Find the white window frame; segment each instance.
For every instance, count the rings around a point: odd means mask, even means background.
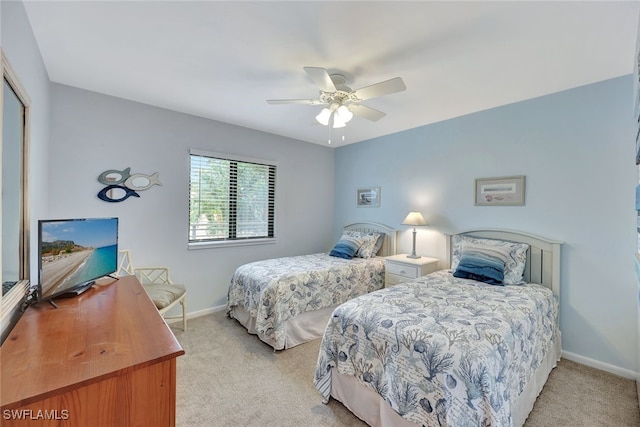
[[[190,241],[191,225],[191,219],[188,220],[188,228],[187,233],[188,249],[201,249],[212,248],[269,244],[276,243],[276,210],[274,205],[273,214],[273,237],[247,238],[226,239],[220,240],[194,241]],[[189,188],[191,181],[191,156],[201,156],[240,162],[251,163],[275,167],[276,171],[275,181],[277,186],[277,162],[269,160],[253,158],[244,156],[196,149],[190,149],[188,158],[189,166]],[[275,194],[276,190],[274,187],[274,204],[275,202]],[[190,194],[188,202],[190,204]]]

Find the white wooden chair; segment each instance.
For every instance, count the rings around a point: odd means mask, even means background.
[[[131,259],[129,250],[119,250],[119,256],[117,276],[134,275],[136,276],[156,306],[160,314],[167,319],[181,318],[178,316],[167,317],[163,315],[178,304],[182,304],[182,316],[183,330],[187,331],[186,300],[186,289],[184,285],[174,284],[170,277],[168,268],[164,267],[154,267],[134,268]]]

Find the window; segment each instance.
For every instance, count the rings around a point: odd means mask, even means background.
[[[190,157],[189,244],[208,243],[256,243],[275,238],[275,196],[276,164],[268,161],[250,159],[222,154],[191,150]]]

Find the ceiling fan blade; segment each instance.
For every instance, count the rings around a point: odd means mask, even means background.
[[[317,67],[303,67],[305,71],[316,85],[320,88],[321,91],[328,92],[336,92],[337,90],[326,69]]]
[[[273,100],[267,100],[267,104],[293,104],[314,105],[326,105],[326,103],[320,100],[316,99],[275,99]]]
[[[406,87],[401,77],[397,77],[392,79],[378,83],[358,89],[354,93],[360,101],[376,97],[378,97],[406,90]]]
[[[363,105],[353,104],[348,107],[351,112],[355,115],[372,121],[376,121],[384,117],[386,113],[380,111]]]

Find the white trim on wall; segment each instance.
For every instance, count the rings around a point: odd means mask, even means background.
[[[573,353],[565,351],[562,351],[562,357],[568,360],[588,366],[594,368],[607,372],[609,372],[622,377],[634,380],[636,379],[636,372],[628,369],[602,362]]]

